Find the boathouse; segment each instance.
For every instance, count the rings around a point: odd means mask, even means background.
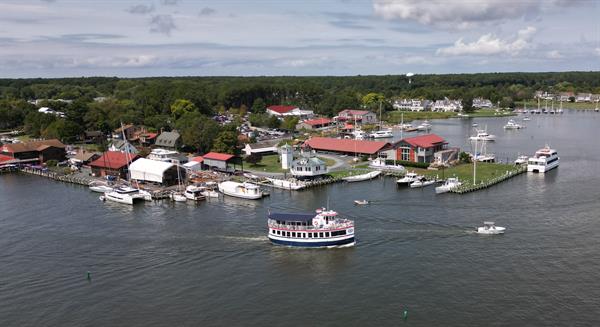
[[[130,175],[131,179],[141,182],[149,182],[164,185],[166,186],[176,184],[180,175],[183,181],[185,177],[185,169],[180,169],[179,173],[178,175],[177,167],[174,163],[141,158],[130,164]]]
[[[377,155],[379,151],[380,151],[390,144],[389,143],[380,141],[352,140],[354,139],[341,139],[322,137],[313,137],[304,142],[303,147],[309,146],[313,150],[325,152],[332,152],[342,154],[352,155],[356,154],[361,155]]]
[[[60,162],[66,160],[66,156],[65,145],[56,139],[52,139],[48,140],[36,141],[21,143],[16,143],[4,144],[0,149],[0,153],[18,160],[22,163],[39,164],[47,162],[49,160],[55,160]]]
[[[203,160],[203,166],[209,169],[221,171],[226,172],[233,172],[235,171],[234,167],[231,167],[230,163],[232,163],[235,156],[230,154],[220,153],[214,152],[210,152],[202,156]]]
[[[435,158],[435,153],[441,151],[446,150],[448,143],[441,137],[435,134],[429,134],[403,139],[394,144],[393,147],[396,151],[396,160],[409,161],[423,163],[432,163]]]
[[[114,151],[108,151],[103,153],[101,157],[90,163],[91,170],[94,176],[118,176],[122,178],[127,178],[127,164],[135,161],[139,157],[135,154],[130,154],[122,152]]]
[[[291,174],[295,177],[300,178],[307,178],[319,176],[327,174],[327,168],[325,162],[318,158],[311,152],[307,153],[302,153],[300,157],[292,162],[290,170]]]
[[[339,112],[337,117],[335,117],[336,120],[342,122],[352,122],[356,121],[357,123],[364,124],[373,124],[377,123],[377,118],[376,114],[370,111],[350,109],[346,109]]]

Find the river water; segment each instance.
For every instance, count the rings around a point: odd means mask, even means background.
[[[299,192],[273,190],[271,197],[258,202],[227,198],[195,205],[163,202],[132,207],[98,201],[98,196],[81,187],[46,180],[36,176],[0,175],[0,319],[2,326],[391,326],[406,324],[417,326],[591,326],[600,324],[600,284],[597,277],[600,269],[600,114],[592,112],[568,112],[561,116],[535,115],[523,131],[503,131],[504,118],[475,119],[478,124],[499,137],[487,150],[512,160],[519,152],[529,154],[548,143],[560,152],[561,166],[545,175],[524,174],[486,190],[464,195],[435,195],[432,188],[414,190],[397,188],[393,179],[384,178],[362,183],[332,185]],[[331,207],[355,220],[358,242],[354,248],[322,250],[292,249],[270,245],[266,237],[266,213],[268,209],[307,212],[326,204],[328,198]],[[452,144],[466,147],[473,120],[435,120],[433,131],[447,138]],[[506,235],[486,237],[472,233],[486,219],[508,228]],[[370,207],[354,207],[351,201],[366,198],[375,201]],[[405,310],[409,313],[406,322],[401,319]]]

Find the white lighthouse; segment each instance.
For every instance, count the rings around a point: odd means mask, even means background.
[[[286,143],[285,145],[280,148],[279,152],[280,152],[282,169],[290,169],[292,165],[293,159],[293,147]]]

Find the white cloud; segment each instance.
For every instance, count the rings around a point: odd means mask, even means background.
[[[546,57],[550,59],[559,59],[563,58],[563,55],[557,50],[551,50],[546,53]]]
[[[386,19],[412,20],[422,24],[458,28],[468,28],[480,23],[501,20],[510,20],[537,14],[546,8],[573,4],[563,0],[524,0],[520,1],[492,0],[429,0],[425,1],[417,0],[373,0],[375,14]]]
[[[503,40],[491,34],[486,34],[482,36],[476,41],[469,43],[465,43],[462,38],[456,41],[453,46],[445,48],[441,48],[436,51],[437,55],[454,56],[470,55],[481,56],[503,54],[515,55],[526,49],[531,47],[531,40],[537,29],[531,26],[519,31],[517,37],[514,41]]]

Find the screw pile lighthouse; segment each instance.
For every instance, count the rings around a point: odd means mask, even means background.
[[[316,214],[280,213],[269,213],[268,218],[268,236],[272,243],[282,245],[297,247],[311,247],[315,248],[326,247],[345,247],[355,245],[354,230],[354,221],[339,217],[337,212],[323,208],[316,210]]]

